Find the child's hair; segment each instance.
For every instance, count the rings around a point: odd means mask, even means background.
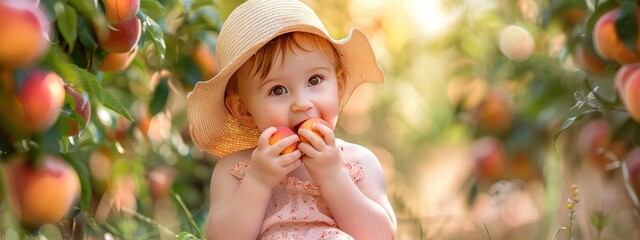
[[[271,69],[276,64],[284,65],[285,61],[285,53],[291,52],[295,49],[300,49],[306,51],[321,51],[326,56],[330,58],[336,71],[336,75],[342,74],[344,68],[336,49],[325,39],[314,34],[302,32],[289,32],[274,38],[262,47],[237,70],[230,78],[225,91],[225,96],[235,95],[239,94],[238,81],[239,77],[253,78],[259,74],[260,79],[265,79],[269,73]],[[311,40],[315,49],[306,49],[300,45],[301,39]],[[342,96],[342,91],[345,80],[343,76],[338,82],[339,96]],[[245,68],[249,68],[251,76],[238,76],[238,72]],[[282,56],[279,63],[275,62],[278,56]]]

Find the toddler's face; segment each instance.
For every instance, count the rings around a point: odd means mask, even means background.
[[[239,74],[243,76],[253,76],[252,78],[239,80],[238,85],[241,100],[251,115],[256,126],[261,132],[271,126],[285,126],[293,129],[307,119],[314,117],[320,117],[335,126],[339,110],[339,102],[338,79],[332,58],[324,50],[316,48],[310,40],[300,39],[299,43],[304,50],[293,47],[293,51],[285,51],[285,60],[283,64],[275,64],[265,79],[260,79],[260,74]],[[282,56],[278,56],[274,62],[280,63]]]

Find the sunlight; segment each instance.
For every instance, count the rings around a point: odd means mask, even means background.
[[[459,10],[452,12],[448,12],[444,7],[441,0],[406,0],[407,7],[409,11],[410,17],[414,19],[416,24],[420,27],[420,30],[425,37],[437,37],[443,33],[453,24],[460,14]]]

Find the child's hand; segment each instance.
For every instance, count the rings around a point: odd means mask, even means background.
[[[329,180],[338,174],[341,169],[341,165],[344,157],[340,148],[335,145],[335,136],[332,130],[326,125],[315,123],[312,128],[312,129],[321,133],[323,137],[322,137],[307,129],[300,129],[298,133],[301,137],[308,139],[310,143],[301,142],[298,146],[298,148],[304,155],[302,158],[302,162],[313,179],[315,183],[321,186],[328,180]]]
[[[271,145],[268,140],[276,131],[276,127],[270,127],[261,134],[258,140],[256,149],[253,152],[251,156],[251,166],[246,174],[264,185],[266,188],[271,189],[277,185],[286,177],[288,173],[300,166],[301,163],[300,158],[302,155],[301,151],[296,149],[295,151],[281,155],[280,153],[289,146],[299,141],[298,136],[295,134],[284,138]]]

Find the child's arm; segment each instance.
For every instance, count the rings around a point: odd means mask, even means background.
[[[268,142],[268,137],[276,131],[273,127],[273,131],[268,129],[263,133],[258,141],[258,146],[253,152],[247,150],[232,154],[218,161],[212,175],[210,191],[210,208],[207,221],[207,239],[256,239],[260,232],[266,209],[270,199],[272,188],[278,184],[288,173],[300,165],[301,152],[297,150],[289,154],[279,155],[282,150],[298,140],[296,135],[283,139],[271,147]],[[251,165],[241,182],[229,173],[229,170],[239,162],[246,162],[250,155]]]
[[[320,194],[328,205],[334,218],[341,229],[357,239],[390,239],[394,238],[397,226],[397,222],[386,193],[386,184],[381,166],[375,155],[369,150],[359,145],[351,144],[345,146],[344,152],[349,154],[348,159],[353,162],[358,162],[363,168],[363,177],[357,184],[352,181],[348,172],[338,165],[343,161],[344,156],[341,150],[335,146],[335,139],[330,129],[319,130],[323,127],[315,128],[324,134],[327,144],[311,140],[315,147],[301,143],[299,147],[307,156],[303,156],[303,161],[315,183],[320,186]],[[302,133],[307,138],[315,136],[309,135]]]

